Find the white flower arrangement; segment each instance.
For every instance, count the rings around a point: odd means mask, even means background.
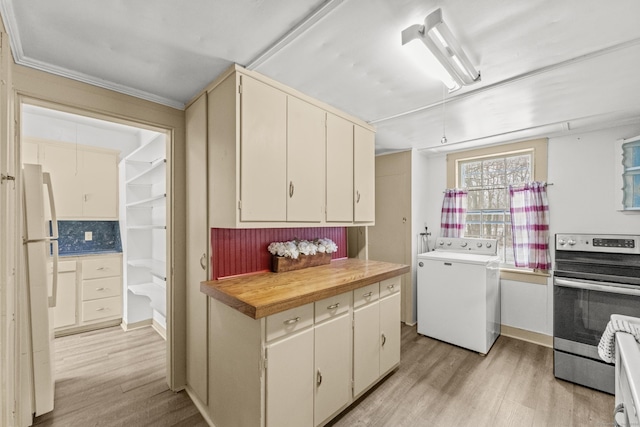
[[[318,253],[332,253],[337,251],[338,247],[331,239],[321,238],[313,241],[303,240],[298,240],[283,242],[273,242],[269,244],[268,251],[273,255],[284,257],[288,257],[296,260],[300,254],[309,255],[314,255]]]

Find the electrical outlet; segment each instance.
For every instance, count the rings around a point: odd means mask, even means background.
[[[85,234],[85,241],[92,241],[92,232],[90,231],[86,231]]]

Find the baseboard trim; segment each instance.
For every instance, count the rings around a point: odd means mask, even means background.
[[[553,348],[553,337],[545,334],[539,333],[518,328],[502,324],[501,327],[501,335],[540,345],[546,347]]]
[[[215,427],[214,423],[209,416],[207,406],[196,396],[194,391],[187,385],[184,389],[204,419],[210,427]]]
[[[151,320],[152,319],[146,319],[141,321],[132,323],[127,323],[124,321],[122,321],[121,326],[124,331],[128,331],[144,327],[150,326],[152,325]]]
[[[153,319],[151,323],[151,325],[162,338],[166,340],[166,329],[159,323],[154,319]]]

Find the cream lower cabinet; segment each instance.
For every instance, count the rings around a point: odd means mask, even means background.
[[[400,361],[400,277],[395,277],[354,291],[354,325],[353,329],[354,339],[354,397],[358,397],[368,389],[381,377],[397,366]]]
[[[362,288],[358,291],[348,292],[259,319],[252,319],[214,298],[210,298],[209,311],[209,393],[208,416],[214,425],[277,427],[283,426],[312,427],[323,426],[354,401],[357,396],[377,382],[399,363],[399,340],[400,322],[399,277]],[[359,333],[365,325],[372,330],[363,336],[369,349],[364,353],[360,351]],[[393,280],[397,280],[396,291],[390,292],[387,287]],[[363,372],[367,373],[364,382],[357,377]],[[354,309],[354,298],[360,299],[358,308]],[[352,388],[352,383],[361,385],[360,390]],[[354,321],[359,334],[354,334]]]
[[[68,335],[107,326],[120,324],[122,316],[122,259],[121,254],[90,257],[77,257],[73,260],[66,260],[59,263],[57,305],[54,311],[54,331],[56,336]]]

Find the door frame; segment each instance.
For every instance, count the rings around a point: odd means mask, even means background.
[[[175,280],[173,266],[175,262],[175,236],[173,222],[175,217],[174,210],[174,185],[175,179],[174,148],[174,128],[156,124],[144,123],[134,118],[125,116],[119,117],[103,112],[98,112],[87,108],[72,106],[51,100],[47,100],[28,94],[23,94],[17,91],[15,101],[15,134],[16,170],[20,170],[22,162],[22,106],[26,104],[83,116],[114,123],[123,124],[142,129],[146,129],[165,134],[166,138],[167,166],[167,227],[166,231],[167,245],[167,273],[166,294],[167,307],[166,338],[166,380],[169,387],[174,391],[183,388],[183,384],[176,384],[175,375],[175,361],[183,358],[175,353],[178,349],[174,342],[176,337],[174,315],[176,310],[175,301]],[[17,283],[20,283],[21,261],[18,259],[18,276]],[[18,219],[22,214],[22,204],[18,208]]]

